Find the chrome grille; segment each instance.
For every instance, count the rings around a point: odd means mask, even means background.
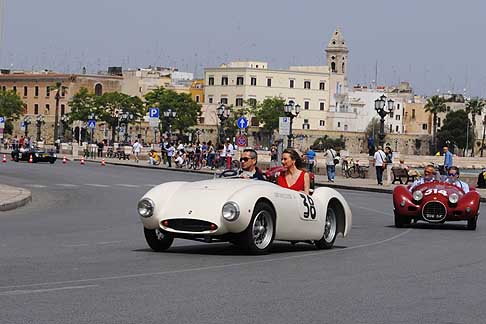
[[[444,220],[446,216],[447,212],[446,211],[446,207],[442,203],[435,201],[430,201],[432,202],[427,202],[424,206],[422,210],[422,214],[424,219],[429,222],[440,222]]]

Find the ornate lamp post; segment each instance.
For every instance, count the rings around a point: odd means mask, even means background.
[[[118,115],[118,118],[119,126],[120,124],[122,128],[123,126],[125,131],[124,136],[124,143],[126,144],[128,141],[128,126],[129,122],[133,120],[134,118],[133,114],[128,112],[124,112]]]
[[[393,112],[394,106],[394,102],[392,99],[388,99],[388,101],[386,95],[382,95],[382,96],[375,100],[375,109],[378,114],[380,117],[380,124],[379,141],[379,145],[383,147],[384,143],[385,136],[385,132],[384,127],[385,117],[392,112]]]
[[[44,120],[43,115],[37,115],[36,119],[37,135],[36,140],[38,143],[41,139],[41,127],[44,122]]]
[[[28,127],[32,122],[32,120],[30,116],[25,116],[27,117],[24,117],[23,121],[25,130],[24,137],[27,137],[28,135]]]
[[[169,141],[171,141],[172,134],[171,129],[172,125],[172,121],[176,116],[176,111],[171,111],[173,110],[169,108],[163,112],[164,116],[165,117],[168,129],[168,133]]]
[[[222,144],[224,141],[224,123],[229,117],[230,112],[228,108],[223,104],[220,104],[217,109],[217,115],[220,121],[219,138],[219,144]]]
[[[61,136],[62,142],[65,142],[65,133],[69,119],[67,116],[68,115],[62,115],[60,119],[61,119]]]
[[[293,144],[293,134],[292,130],[293,124],[293,119],[297,117],[300,112],[301,107],[299,106],[301,105],[296,104],[292,101],[291,100],[288,104],[284,105],[284,111],[286,116],[290,118],[290,126],[288,138],[288,143],[287,148],[291,148]]]

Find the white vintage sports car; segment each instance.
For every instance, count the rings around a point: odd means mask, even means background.
[[[314,244],[319,249],[328,249],[333,247],[337,234],[347,235],[352,226],[352,214],[349,206],[343,197],[334,189],[323,187],[316,189],[312,196],[284,188],[270,182],[258,180],[224,178],[194,182],[169,182],[156,186],[146,193],[138,203],[138,210],[143,224],[145,237],[148,244],[154,251],[163,251],[169,248],[175,238],[191,239],[205,242],[226,241],[236,244],[255,254],[263,254],[268,252],[274,240],[288,241],[292,243],[303,242]]]

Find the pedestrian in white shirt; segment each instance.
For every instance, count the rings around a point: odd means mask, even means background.
[[[378,150],[375,152],[374,157],[375,166],[376,170],[376,174],[378,185],[383,185],[383,172],[384,168],[386,165],[386,155],[383,150],[381,146],[378,146]]]
[[[132,150],[135,156],[135,159],[138,164],[139,161],[139,157],[142,147],[142,145],[136,140],[132,147]]]

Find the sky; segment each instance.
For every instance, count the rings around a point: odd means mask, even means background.
[[[382,0],[342,0],[338,1],[318,0],[207,0],[203,1],[189,0],[0,0],[5,2],[1,24],[0,51],[0,67],[18,70],[36,70],[49,69],[61,72],[80,73],[85,66],[91,74],[111,66],[121,66],[125,69],[153,66],[177,67],[181,71],[192,72],[201,77],[206,67],[216,67],[223,63],[236,60],[263,60],[269,63],[270,68],[284,69],[291,65],[326,65],[325,49],[334,30],[339,25],[349,48],[348,83],[370,85],[377,76],[377,83],[391,85],[403,81],[409,81],[417,94],[428,95],[451,92],[486,98],[486,68],[484,62],[486,47],[484,36],[486,32],[486,0],[408,0],[404,1]]]

